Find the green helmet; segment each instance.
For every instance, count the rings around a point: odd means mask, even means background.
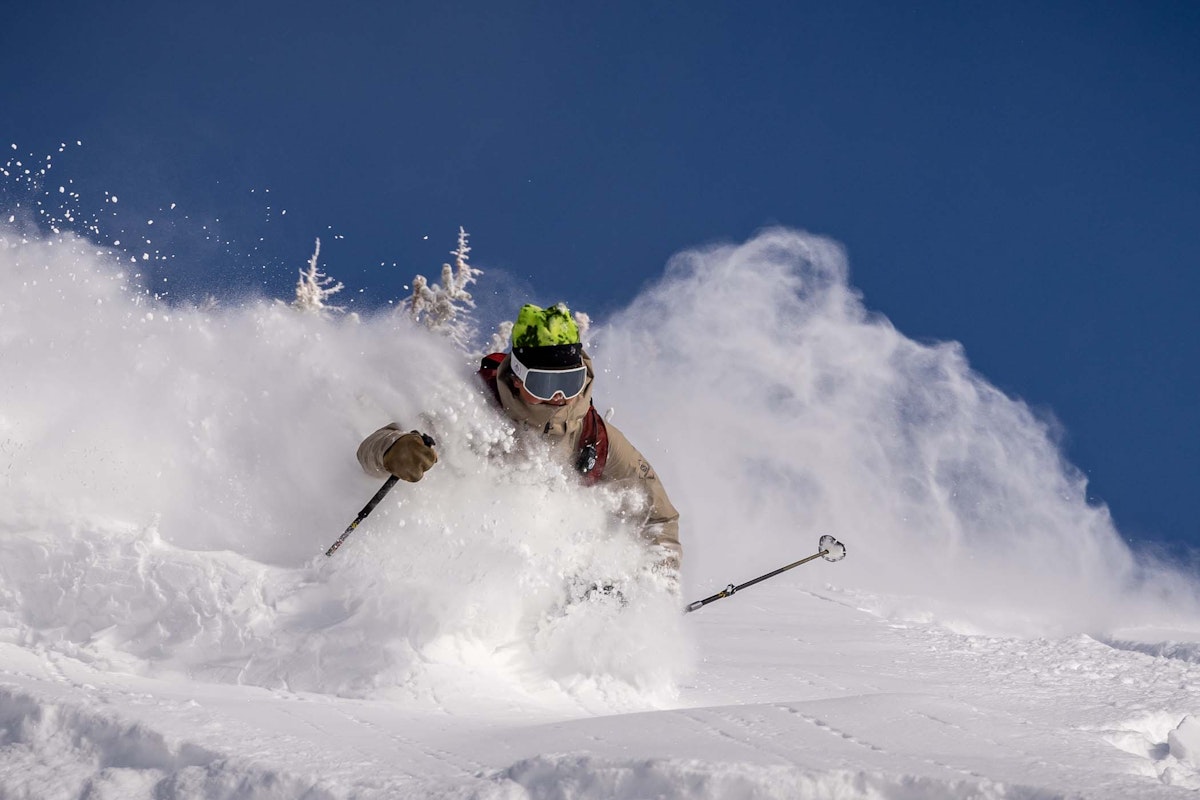
[[[520,310],[512,330],[512,343],[514,347],[536,347],[567,344],[580,344],[580,338],[578,328],[567,307],[563,302],[547,308],[543,308],[530,304],[524,305]]]
[[[577,367],[582,363],[582,348],[578,327],[564,302],[547,308],[526,304],[520,310],[512,330],[512,351],[526,366],[543,369],[561,369]]]

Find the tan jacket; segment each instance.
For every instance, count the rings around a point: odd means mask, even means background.
[[[677,569],[682,555],[678,527],[679,515],[650,464],[617,428],[606,422],[609,444],[608,455],[601,482],[634,486],[644,493],[649,502],[647,517],[642,526],[642,532],[648,543],[659,550],[658,563]],[[504,359],[497,371],[497,387],[504,413],[520,428],[536,430],[550,443],[553,452],[566,463],[573,463],[582,431],[583,421],[590,405],[594,374],[591,358],[584,354],[584,361],[588,369],[588,382],[579,396],[564,406],[528,405],[521,400],[510,386],[509,357]],[[367,437],[358,448],[358,460],[367,473],[377,477],[386,477],[388,473],[383,467],[383,454],[406,430],[397,423],[391,423]]]

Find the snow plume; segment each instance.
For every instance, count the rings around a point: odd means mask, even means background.
[[[702,596],[731,582],[745,580],[816,551],[818,534],[831,533],[846,543],[850,557],[835,566],[818,562],[782,579],[816,587],[829,583],[859,590],[857,601],[900,616],[932,618],[971,629],[1029,632],[1078,631],[1172,613],[1196,615],[1195,582],[1135,556],[1120,539],[1105,508],[1087,503],[1083,474],[1062,459],[1049,424],[972,372],[958,343],[920,344],[899,333],[885,318],[869,313],[848,281],[845,253],[832,240],[774,228],[739,246],[715,246],[683,253],[672,260],[664,278],[598,331],[594,357],[603,370],[597,402],[617,405],[617,421],[649,453],[682,513],[688,593]],[[886,593],[890,599],[864,600],[860,593]]]
[[[637,499],[617,490],[578,488],[572,474],[493,413],[462,353],[448,340],[398,315],[307,315],[276,302],[206,309],[158,300],[122,268],[119,256],[69,236],[44,237],[0,226],[0,495],[0,641],[66,654],[104,669],[388,699],[408,706],[512,715],[514,708],[623,710],[669,704],[689,665],[688,616],[641,569]],[[777,229],[747,243],[686,253],[673,260],[663,281],[594,331],[598,402],[654,463],[683,515],[685,599],[690,600],[814,552],[819,533],[832,533],[846,542],[850,557],[836,565],[818,561],[777,579],[901,617],[920,615],[959,627],[1047,632],[1170,620],[1171,608],[1194,615],[1193,583],[1139,562],[1119,540],[1105,511],[1086,504],[1081,475],[1063,463],[1044,423],[970,371],[958,346],[913,343],[867,311],[848,283],[843,255],[827,240]],[[419,485],[399,484],[331,560],[321,555],[380,485],[362,474],[353,454],[362,437],[393,419],[436,438],[441,461]],[[627,606],[587,588],[618,580]]]
[[[159,301],[122,269],[117,256],[70,236],[45,238],[0,226],[0,352],[4,381],[0,424],[0,640],[57,650],[104,667],[357,696],[387,696],[437,706],[438,687],[456,686],[458,702],[480,695],[506,707],[518,702],[641,708],[667,701],[686,659],[676,605],[650,578],[630,578],[623,587],[630,607],[596,596],[568,606],[594,583],[639,573],[641,552],[627,519],[637,518],[636,499],[617,491],[587,491],[535,444],[524,442],[489,408],[470,366],[450,341],[391,313],[365,318],[303,313],[275,301],[206,309]],[[360,470],[354,453],[363,436],[392,420],[427,431],[439,441],[440,464],[420,485],[399,484],[331,560],[322,554],[381,484]]]

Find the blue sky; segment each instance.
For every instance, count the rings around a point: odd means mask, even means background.
[[[1090,476],[1093,497],[1107,502],[1126,537],[1200,546],[1192,499],[1200,469],[1200,327],[1194,307],[1200,280],[1200,7],[1193,3],[615,3],[587,6],[558,3],[210,3],[68,3],[6,5],[0,57],[0,132],[24,154],[57,154],[48,185],[70,180],[82,209],[102,210],[102,237],[141,251],[141,238],[174,258],[150,264],[152,279],[178,296],[251,290],[283,296],[321,235],[323,264],[368,308],[398,297],[413,272],[437,269],[461,224],[471,232],[477,263],[526,284],[544,301],[563,298],[600,316],[627,303],[681,249],[717,240],[740,240],[776,222],[842,241],[866,303],[914,338],[961,341],[974,367],[1001,388],[1062,421],[1066,455]],[[4,203],[20,199],[9,184]]]

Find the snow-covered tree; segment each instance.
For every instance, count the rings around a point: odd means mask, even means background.
[[[412,294],[404,303],[413,320],[431,330],[447,335],[461,348],[466,349],[475,331],[469,312],[476,306],[468,288],[483,271],[469,264],[468,233],[460,226],[457,249],[451,252],[455,258],[454,266],[442,264],[441,283],[431,283],[422,275],[416,275],[413,280]]]
[[[467,287],[475,282],[484,271],[469,265],[469,234],[460,225],[457,248],[450,253],[454,256],[454,265],[442,264],[441,283],[430,283],[426,277],[418,274],[412,279],[412,294],[404,302],[402,306],[414,321],[429,329],[447,336],[465,351],[470,351],[470,344],[477,332],[471,312],[476,305]],[[491,336],[484,353],[501,352],[510,348],[513,321],[503,321]],[[585,339],[590,327],[590,317],[584,312],[574,312],[573,316],[580,332],[581,340]]]
[[[493,333],[488,346],[487,353],[498,353],[507,350],[511,342],[511,336],[514,325],[512,320],[501,322],[498,326],[497,330]]]
[[[327,301],[330,297],[343,289],[344,285],[321,272],[318,267],[318,260],[320,248],[320,238],[316,239],[314,252],[309,261],[308,270],[300,270],[300,276],[295,291],[295,299],[292,306],[303,311],[318,313],[326,311],[343,312],[345,307],[328,305]]]
[[[580,341],[587,345],[587,336],[589,332],[591,323],[590,316],[584,312],[571,312],[579,332]]]

